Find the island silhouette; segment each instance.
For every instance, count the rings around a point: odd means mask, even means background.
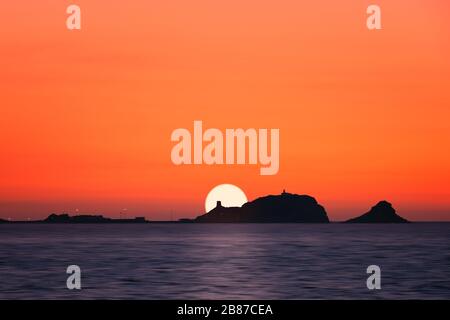
[[[52,223],[142,223],[149,222],[143,217],[137,217],[133,219],[115,219],[103,217],[102,215],[84,215],[70,216],[67,214],[61,214],[59,215],[55,214],[51,214],[44,220],[41,222]]]
[[[258,198],[253,201],[245,203],[242,207],[223,207],[220,201],[217,202],[217,206],[210,211],[194,219],[194,222],[235,223],[328,223],[329,219],[325,210],[313,197],[306,195],[300,195],[288,193],[284,191],[279,195],[270,195]]]
[[[72,216],[68,214],[50,214],[45,220],[29,221],[12,221],[0,219],[0,223],[58,223],[62,224],[75,223],[329,223],[330,221],[327,215],[325,208],[318,203],[314,197],[307,195],[301,195],[289,193],[284,191],[280,194],[276,195],[267,195],[246,203],[241,207],[224,207],[220,201],[217,201],[216,207],[208,212],[200,215],[193,219],[180,219],[177,221],[150,221],[145,219],[145,217],[138,217],[131,219],[116,219],[104,217],[101,215],[91,215],[87,214]],[[366,213],[346,221],[343,223],[407,223],[408,221],[397,214],[396,211],[389,202],[384,200],[379,202]]]
[[[370,210],[370,211],[360,216],[346,221],[348,223],[405,223],[409,221],[399,216],[396,211],[392,206],[392,204],[384,200],[379,202],[374,206]]]

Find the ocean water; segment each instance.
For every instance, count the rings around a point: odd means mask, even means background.
[[[374,225],[320,224],[160,224],[44,225],[0,225],[0,299],[355,299],[450,299],[450,223],[414,223],[401,225],[387,224]],[[82,290],[70,290],[66,289],[66,267],[73,264],[80,266]],[[367,275],[366,268],[370,265],[378,265],[381,269],[381,290],[368,290],[366,286]]]

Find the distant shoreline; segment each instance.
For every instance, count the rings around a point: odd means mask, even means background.
[[[155,221],[147,220],[144,222],[126,222],[120,221],[106,222],[47,222],[43,220],[29,221],[24,221],[20,220],[16,221],[11,221],[5,220],[0,222],[0,225],[22,224],[33,225],[92,225],[99,224],[103,225],[107,224],[114,225],[137,225],[160,224],[193,224],[200,225],[204,224],[211,225],[217,224],[222,225],[229,225],[234,224],[238,225],[251,224],[266,225],[273,224],[280,225],[284,224],[295,225],[300,225],[304,224],[311,225],[347,224],[346,221],[331,221],[327,224],[314,222],[208,222],[196,223],[193,221]],[[421,220],[417,221],[408,221],[413,224],[424,223],[450,223],[450,221],[444,221],[440,220],[432,221],[424,221]],[[367,223],[361,222],[359,223],[351,223],[354,224],[365,224],[363,225],[372,224],[378,225],[380,224],[391,225],[398,224],[394,222],[385,222]]]
[[[286,223],[292,224],[305,223],[318,223],[322,224],[335,223],[355,223],[376,224],[409,223],[411,222],[397,214],[391,203],[385,200],[382,200],[375,204],[369,211],[358,216],[344,221],[330,221],[325,208],[319,204],[315,198],[308,195],[302,195],[289,193],[284,190],[281,194],[275,195],[267,195],[246,203],[240,207],[228,207],[222,206],[222,201],[217,201],[216,207],[211,210],[192,219],[188,218],[184,218],[173,221],[157,221],[147,220],[144,216],[127,219],[121,218],[118,219],[108,218],[101,215],[83,214],[72,216],[66,213],[58,214],[52,213],[46,218],[42,220],[15,221],[0,219],[0,224],[22,223],[23,224],[158,224],[221,223],[249,223],[266,224],[275,223],[279,224]]]

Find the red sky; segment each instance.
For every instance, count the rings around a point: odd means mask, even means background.
[[[393,203],[399,214],[411,220],[450,220],[450,3],[444,0],[336,1],[261,0],[121,1],[76,0],[72,1],[9,1],[0,3],[0,218],[41,218],[52,212],[94,212],[116,217],[124,207],[128,216],[143,215],[150,219],[190,217],[202,213],[204,200],[209,190],[217,184],[232,183],[242,188],[250,199],[285,189],[289,192],[312,195],[326,208],[331,220],[341,220],[365,212],[379,200],[385,199]],[[193,120],[202,120],[205,128],[280,128],[280,172],[273,176],[259,176],[259,166],[174,166],[170,159],[170,133],[177,128],[192,128]],[[382,8],[382,30],[370,31],[365,27],[366,7],[374,2]],[[66,6],[77,3],[82,9],[82,31],[66,30]]]

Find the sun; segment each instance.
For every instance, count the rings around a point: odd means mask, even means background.
[[[205,201],[205,208],[206,212],[208,212],[216,207],[217,201],[221,201],[222,206],[227,207],[240,207],[248,201],[246,196],[244,192],[238,187],[234,185],[230,184],[220,184],[213,188],[208,194]]]

